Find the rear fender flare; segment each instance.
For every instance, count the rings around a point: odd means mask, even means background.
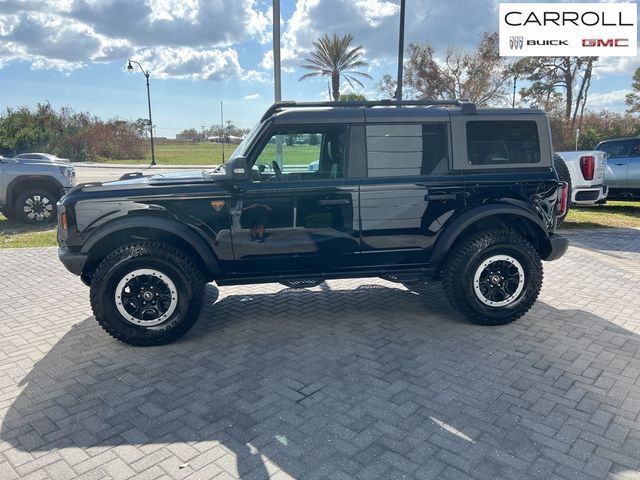
[[[436,265],[441,263],[455,242],[463,233],[468,227],[481,220],[489,217],[506,215],[519,217],[530,221],[537,227],[536,232],[541,238],[546,240],[548,235],[547,230],[539,217],[533,213],[517,206],[505,205],[494,205],[491,204],[478,207],[465,212],[453,220],[443,232],[437,241],[431,256],[430,262]]]

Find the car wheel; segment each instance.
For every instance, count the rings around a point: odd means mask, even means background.
[[[58,197],[47,190],[37,189],[32,189],[24,192],[18,195],[14,204],[13,209],[16,219],[25,223],[38,224],[46,224],[55,221],[57,216],[56,205]]]
[[[558,155],[554,155],[554,166],[558,175],[559,180],[568,184],[568,191],[567,193],[568,197],[565,213],[561,216],[558,217],[557,224],[559,225],[563,223],[569,211],[571,203],[572,185],[570,174],[569,170],[564,160]]]
[[[160,242],[139,242],[124,246],[113,252],[100,263],[93,276],[90,288],[91,305],[96,319],[103,329],[114,338],[126,344],[138,346],[150,346],[166,344],[185,334],[195,324],[201,308],[205,283],[204,277],[192,259],[179,249]]]
[[[533,246],[524,238],[514,233],[506,231],[484,231],[463,239],[453,247],[444,265],[443,278],[443,288],[450,303],[474,323],[482,325],[500,325],[512,322],[524,315],[536,301],[542,286],[543,270],[540,256]]]

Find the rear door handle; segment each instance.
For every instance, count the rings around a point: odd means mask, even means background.
[[[319,200],[319,205],[322,206],[342,206],[351,204],[350,200],[346,199],[322,199],[324,200]]]
[[[452,193],[435,193],[433,194],[428,194],[424,197],[426,201],[443,200],[454,200],[457,198],[458,194]]]

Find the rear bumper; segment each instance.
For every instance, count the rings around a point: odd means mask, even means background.
[[[82,253],[73,252],[67,247],[60,247],[58,250],[58,255],[59,259],[63,264],[67,270],[76,275],[81,275],[82,272],[87,261],[87,255]]]
[[[569,241],[565,236],[554,234],[549,236],[547,240],[547,244],[544,253],[543,251],[542,259],[546,261],[553,261],[558,259],[563,256],[566,252],[569,245]]]
[[[607,197],[608,191],[608,187],[604,185],[596,185],[598,186],[586,187],[576,187],[572,189],[571,202],[577,205],[592,205],[602,201]]]

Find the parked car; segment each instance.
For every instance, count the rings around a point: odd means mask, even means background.
[[[14,158],[21,160],[37,160],[42,162],[65,163],[70,163],[69,159],[60,158],[54,155],[45,153],[23,153],[15,156]]]
[[[56,204],[60,198],[74,187],[76,180],[75,168],[67,160],[44,154],[22,154],[12,158],[0,158],[0,211],[8,218],[28,223],[50,223],[56,219]]]
[[[160,174],[148,177],[135,173],[115,182],[80,185],[59,202],[59,259],[90,288],[91,305],[97,321],[111,336],[127,344],[146,346],[171,342],[190,329],[199,315],[205,282],[216,281],[220,286],[275,281],[294,288],[316,285],[326,279],[379,276],[408,285],[428,279],[441,280],[449,302],[476,324],[497,325],[515,321],[529,310],[540,293],[543,277],[541,260],[554,261],[566,252],[568,241],[554,230],[567,205],[567,183],[560,182],[553,166],[548,117],[539,109],[477,109],[473,103],[456,101],[359,102],[279,103],[272,105],[223,166],[214,169]],[[277,162],[275,144],[287,136],[304,134],[317,140],[304,148],[285,149]],[[319,159],[317,170],[303,167]]]
[[[608,157],[607,166],[605,176],[605,183],[609,188],[609,198],[615,198],[619,199],[630,198],[640,198],[640,138],[636,137],[625,138],[606,140],[598,144],[596,149],[606,152]]]
[[[603,202],[607,198],[608,188],[604,183],[605,179],[605,173],[607,166],[607,155],[604,151],[596,150],[590,151],[571,151],[557,152],[564,162],[570,175],[571,183],[571,193],[570,195],[571,203],[577,205],[592,205]]]

